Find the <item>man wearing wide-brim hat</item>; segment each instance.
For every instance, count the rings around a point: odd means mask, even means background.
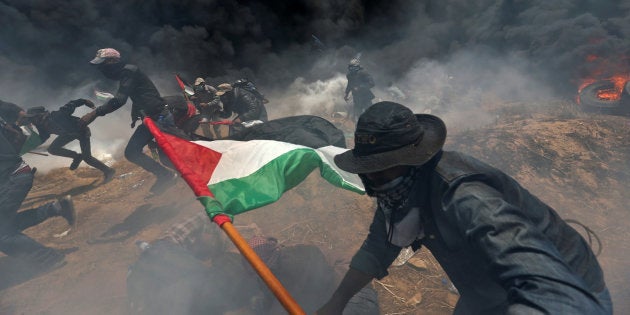
[[[414,114],[405,106],[391,102],[380,102],[371,106],[360,116],[355,133],[355,148],[335,157],[336,165],[346,171],[359,174],[369,195],[377,199],[377,209],[366,240],[351,261],[350,268],[338,288],[317,314],[340,314],[350,298],[374,278],[381,279],[388,274],[387,270],[403,248],[419,249],[423,245],[429,249],[448,275],[460,294],[454,314],[612,314],[612,302],[604,281],[602,270],[589,244],[550,207],[531,194],[513,179],[499,170],[462,153],[441,150],[446,138],[446,127],[438,117],[424,114]]]

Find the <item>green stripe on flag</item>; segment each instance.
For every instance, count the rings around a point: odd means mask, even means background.
[[[215,199],[209,196],[201,196],[197,198],[201,203],[204,207],[206,212],[210,218],[211,219],[213,219],[215,215],[221,214],[225,212],[224,211],[222,205]],[[233,219],[232,215],[229,219]]]
[[[22,147],[19,154],[22,155],[36,148],[40,145],[42,144],[41,138],[37,132],[36,132],[31,128],[27,126],[21,126],[22,130],[25,135],[27,135],[27,138],[22,146]]]
[[[294,187],[305,179],[314,169],[319,167],[323,178],[335,186],[361,193],[364,191],[345,181],[340,174],[329,165],[323,161],[321,156],[312,148],[298,148],[281,155],[267,163],[250,175],[243,177],[230,179],[208,185],[209,189],[213,192],[217,201],[222,204],[226,214],[235,215],[264,206],[278,200],[284,192]]]

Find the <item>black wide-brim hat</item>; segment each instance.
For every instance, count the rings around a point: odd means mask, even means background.
[[[371,106],[359,117],[355,133],[355,148],[335,156],[334,160],[336,165],[343,170],[357,174],[371,173],[380,171],[399,165],[419,166],[426,163],[442,149],[446,138],[446,126],[440,118],[427,114],[415,114],[408,108],[400,104],[392,102],[379,102]]]

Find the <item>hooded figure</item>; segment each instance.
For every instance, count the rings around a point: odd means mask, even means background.
[[[381,279],[388,274],[387,269],[397,257],[403,248],[410,247],[414,250],[426,245],[461,294],[453,314],[612,314],[612,304],[601,268],[589,244],[550,207],[530,193],[505,173],[476,159],[458,152],[442,151],[446,136],[446,127],[438,117],[424,114],[414,114],[405,106],[391,102],[380,102],[371,106],[360,116],[356,127],[354,148],[335,157],[336,165],[346,171],[359,174],[369,195],[377,199],[377,209],[366,239],[351,261],[350,269],[329,301],[318,311],[318,315],[339,314],[351,297],[374,278]]]
[[[161,238],[152,242],[138,242],[139,247],[143,250],[138,260],[130,266],[127,276],[127,294],[133,314],[168,315],[224,314],[230,311],[241,314],[272,315],[286,313],[285,309],[244,258],[240,254],[228,250],[228,240],[219,227],[212,223],[205,213],[199,213],[171,226]],[[337,280],[335,271],[319,247],[309,244],[279,245],[277,239],[257,233],[248,240],[248,244],[262,260],[306,313],[310,314],[327,298],[321,294],[333,289]],[[368,285],[350,304],[344,315],[378,315],[378,300],[376,292]]]

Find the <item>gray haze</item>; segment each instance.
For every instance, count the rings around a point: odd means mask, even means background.
[[[173,74],[179,72],[188,82],[201,75],[214,85],[244,77],[252,78],[269,100],[268,110],[272,118],[298,114],[328,115],[344,109],[345,70],[349,60],[360,52],[362,66],[375,77],[377,99],[398,101],[420,112],[431,112],[443,117],[449,127],[468,128],[485,125],[495,119],[479,109],[488,95],[503,101],[542,101],[550,99],[573,99],[580,82],[587,78],[605,78],[614,73],[630,71],[630,1],[624,0],[483,0],[477,1],[455,0],[416,1],[412,0],[370,1],[348,0],[238,1],[216,0],[109,1],[75,0],[1,0],[0,8],[0,99],[26,107],[42,105],[54,110],[73,98],[89,98],[97,101],[93,90],[115,91],[115,86],[88,64],[98,48],[112,47],[121,51],[124,60],[139,65],[154,81],[163,95],[179,93]],[[94,155],[110,162],[120,158],[130,133],[129,104],[118,111],[97,119],[92,125]],[[28,159],[41,169],[70,165],[70,161],[29,155]],[[324,46],[314,45],[313,35],[320,39]],[[77,114],[88,112],[84,107]]]

